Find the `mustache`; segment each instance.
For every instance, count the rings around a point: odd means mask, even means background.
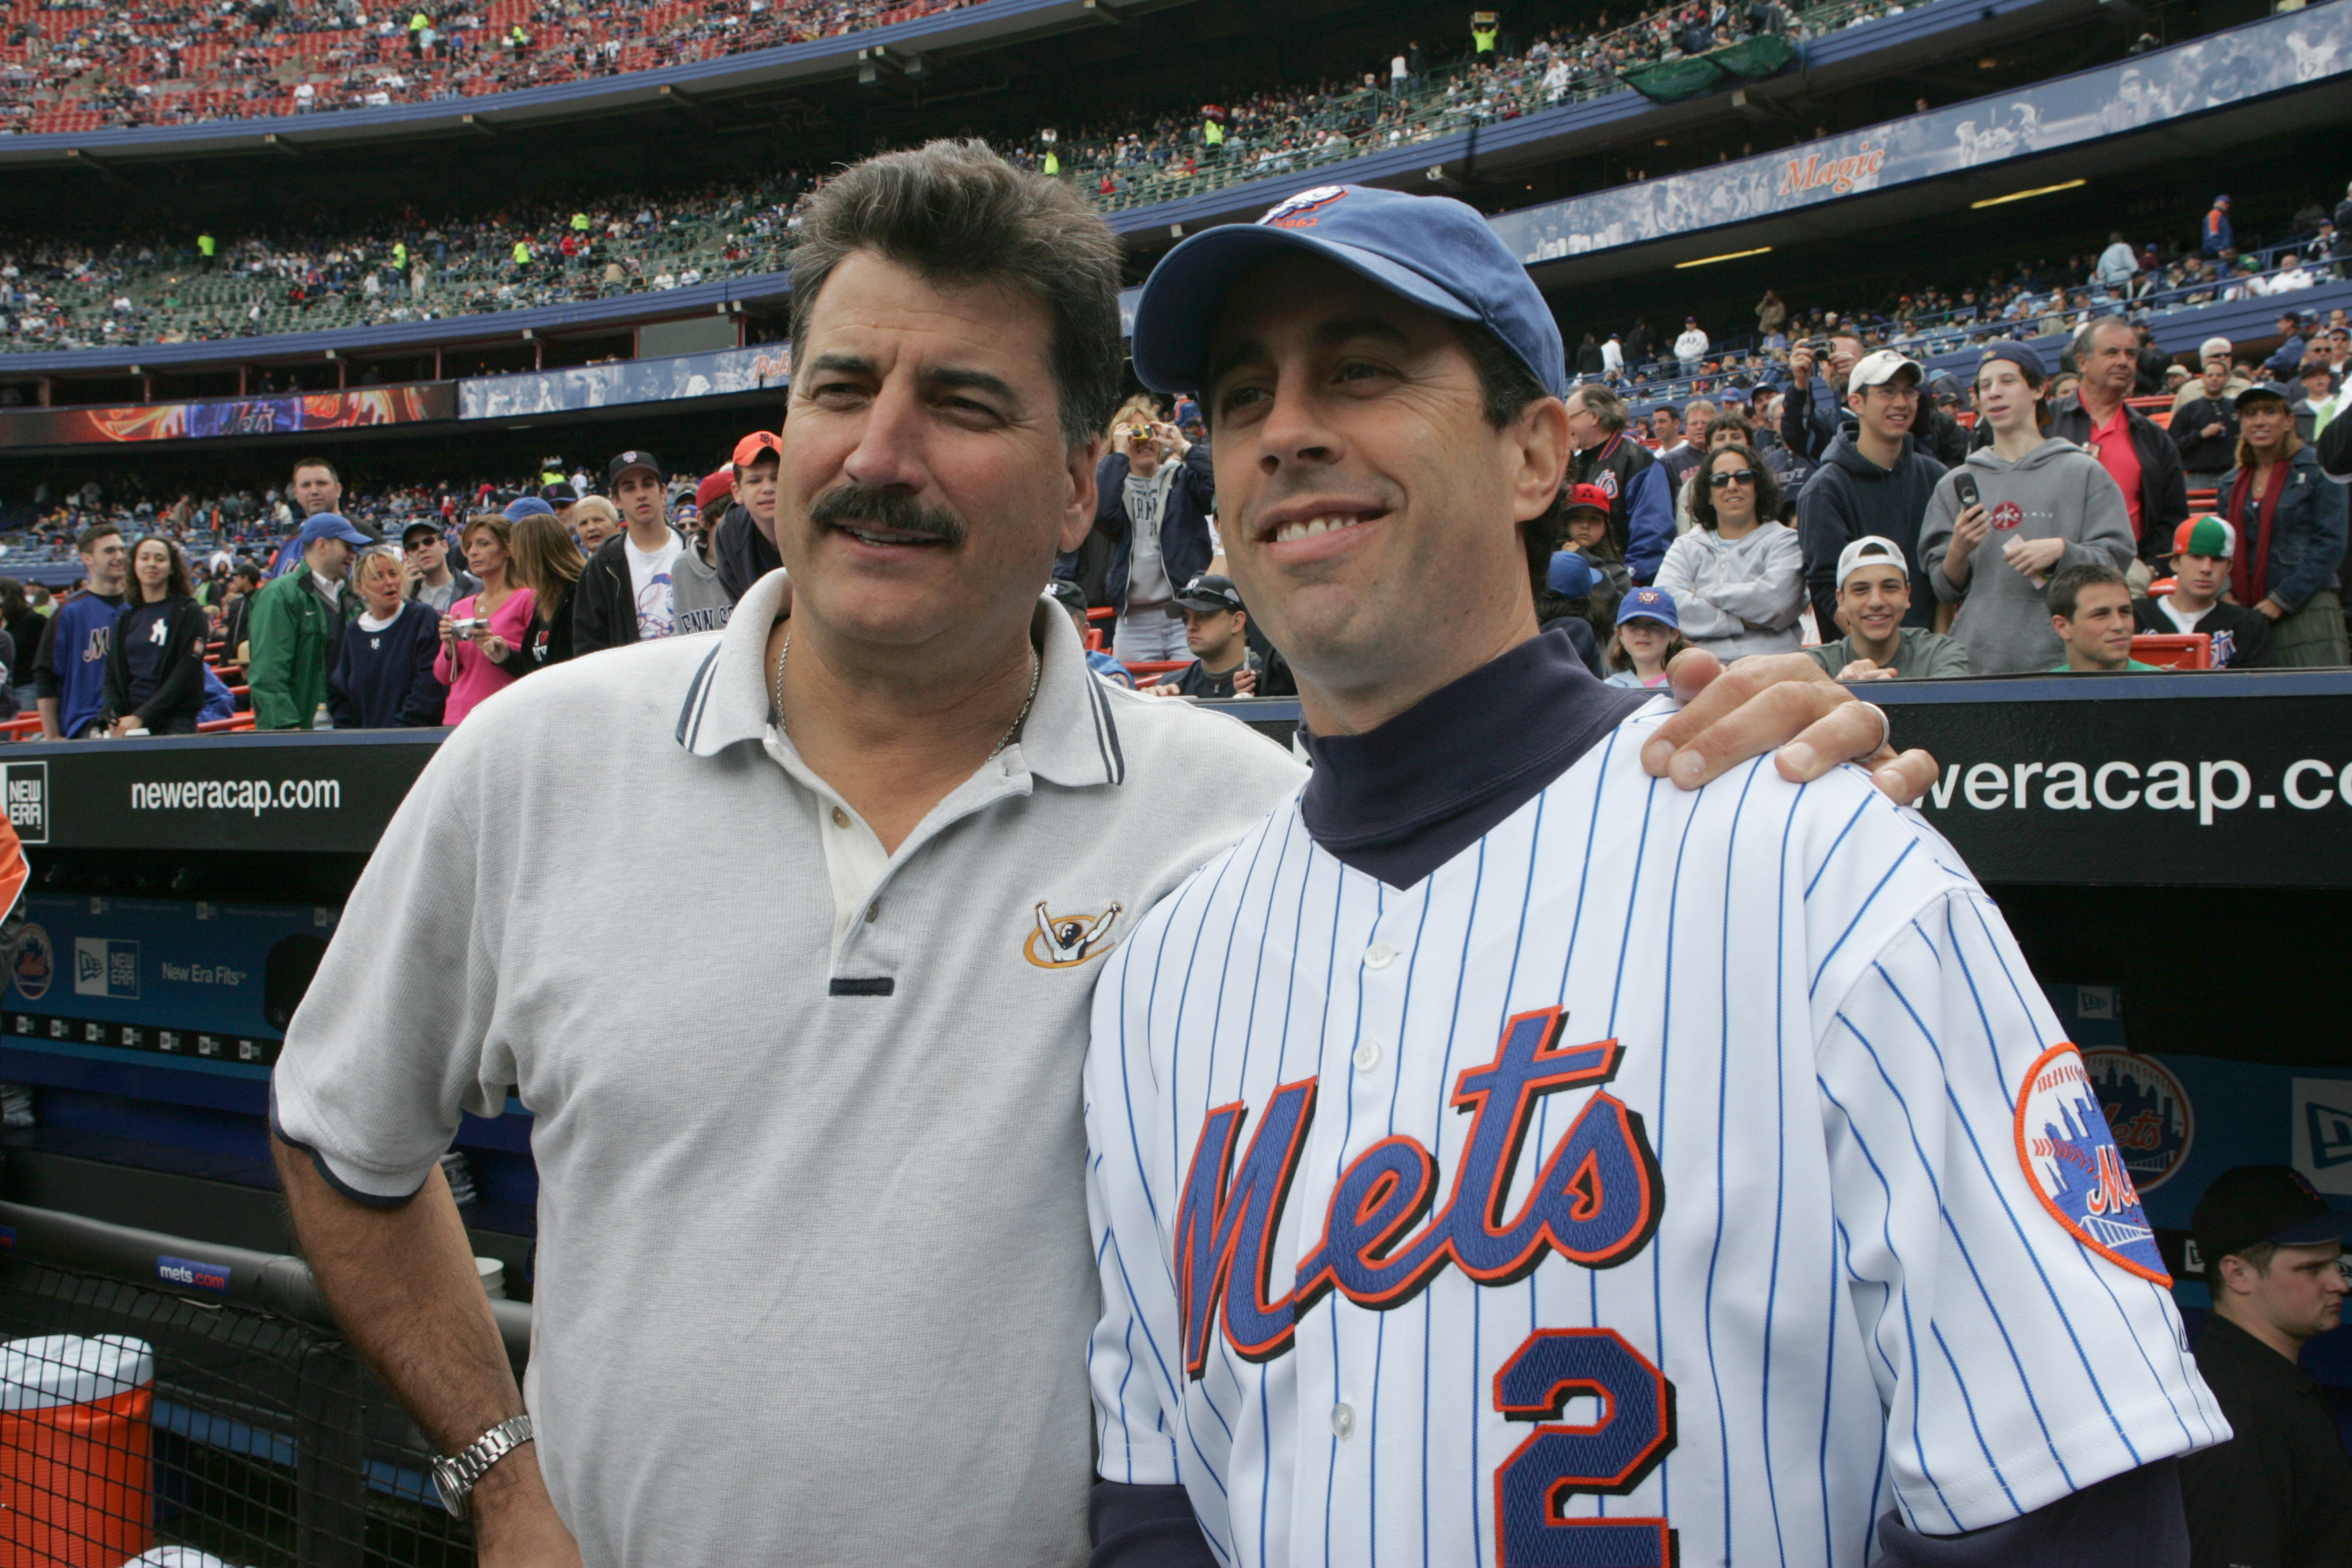
[[[932,538],[952,547],[963,544],[968,531],[961,521],[943,509],[902,493],[850,483],[835,487],[820,495],[808,510],[811,522],[823,528],[863,525],[875,530],[916,534]]]

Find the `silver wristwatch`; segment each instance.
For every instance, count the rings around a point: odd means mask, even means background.
[[[435,1489],[442,1506],[455,1519],[465,1521],[470,1515],[470,1494],[476,1484],[498,1461],[517,1447],[534,1439],[531,1417],[526,1414],[504,1421],[489,1428],[457,1455],[434,1458],[431,1468]]]

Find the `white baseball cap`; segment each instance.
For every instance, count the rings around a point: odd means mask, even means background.
[[[1916,384],[1924,380],[1924,370],[1920,363],[1894,350],[1883,349],[1869,353],[1857,363],[1849,376],[1848,386],[1850,391],[1860,390],[1884,384],[1904,370],[1911,371]]]
[[[1867,535],[1850,542],[1841,552],[1836,567],[1836,582],[1841,590],[1848,576],[1858,567],[1874,565],[1892,565],[1908,580],[1907,562],[1900,547],[1884,536]]]

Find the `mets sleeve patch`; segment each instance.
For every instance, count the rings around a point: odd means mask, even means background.
[[[2046,1049],[2029,1068],[2017,1098],[2014,1133],[2018,1156],[2024,1174],[2045,1210],[2082,1244],[2130,1273],[2166,1287],[2171,1284],[2125,1160],[2114,1138],[2078,1048],[2063,1041]]]

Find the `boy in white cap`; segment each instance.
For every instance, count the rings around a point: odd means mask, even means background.
[[[1970,674],[1965,647],[1955,637],[1904,623],[1911,604],[1908,566],[1901,548],[1889,539],[1869,534],[1846,544],[1837,561],[1836,606],[1846,637],[1802,649],[1837,680],[1942,678]]]
[[[2174,587],[2169,594],[2137,599],[2133,605],[2137,632],[2173,635],[2203,633],[2211,637],[2210,668],[2262,668],[2270,664],[2271,622],[2257,611],[2223,601],[2221,596],[2230,585],[2236,544],[2235,528],[2221,517],[2207,515],[2188,520],[2177,530],[2173,560]]]

